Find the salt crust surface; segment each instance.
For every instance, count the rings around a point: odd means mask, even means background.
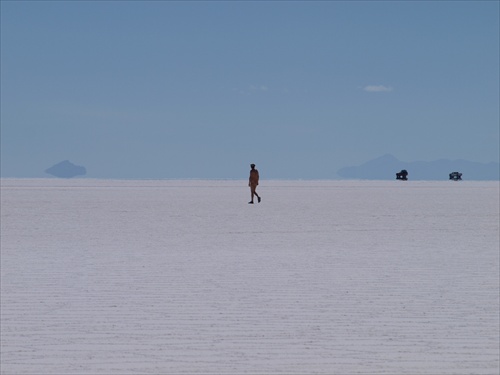
[[[245,181],[166,180],[150,181],[23,179],[1,179],[1,374],[456,374],[499,374],[499,182],[353,181],[263,181],[258,189],[263,198],[260,204],[248,205],[249,191]]]

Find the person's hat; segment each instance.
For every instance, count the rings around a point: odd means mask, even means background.
[[[254,167],[255,167],[255,164],[252,164],[249,166]]]

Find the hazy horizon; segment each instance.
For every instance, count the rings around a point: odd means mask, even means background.
[[[266,175],[265,164],[261,170],[262,180],[296,180],[300,181],[315,180],[341,181],[346,180],[394,180],[395,173],[403,169],[409,170],[409,179],[419,181],[440,181],[447,180],[450,172],[462,172],[462,179],[472,181],[500,181],[500,166],[499,162],[480,163],[464,160],[454,160],[442,159],[428,162],[418,161],[403,162],[390,154],[386,154],[356,166],[349,166],[339,169],[335,176],[328,178],[304,178],[300,177],[288,178],[278,178]],[[246,180],[245,176],[233,177],[191,177],[144,177],[140,178],[126,177],[119,177],[107,178],[94,176],[91,170],[88,174],[85,166],[76,165],[67,159],[45,170],[43,176],[2,176],[1,179],[27,179],[31,178],[94,179],[141,180]]]

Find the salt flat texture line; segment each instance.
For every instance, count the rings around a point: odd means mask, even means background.
[[[3,179],[1,193],[1,374],[499,374],[499,182],[353,181],[264,181],[258,190],[263,198],[260,204],[248,205],[249,191],[245,181],[112,181],[105,180]]]

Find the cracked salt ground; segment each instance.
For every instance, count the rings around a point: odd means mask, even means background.
[[[305,181],[265,181],[258,187],[264,202],[249,207],[246,181],[111,181],[103,180],[3,179],[1,194],[1,374],[180,374],[184,373],[251,374],[285,373],[290,374],[499,374],[499,182],[451,182]]]

